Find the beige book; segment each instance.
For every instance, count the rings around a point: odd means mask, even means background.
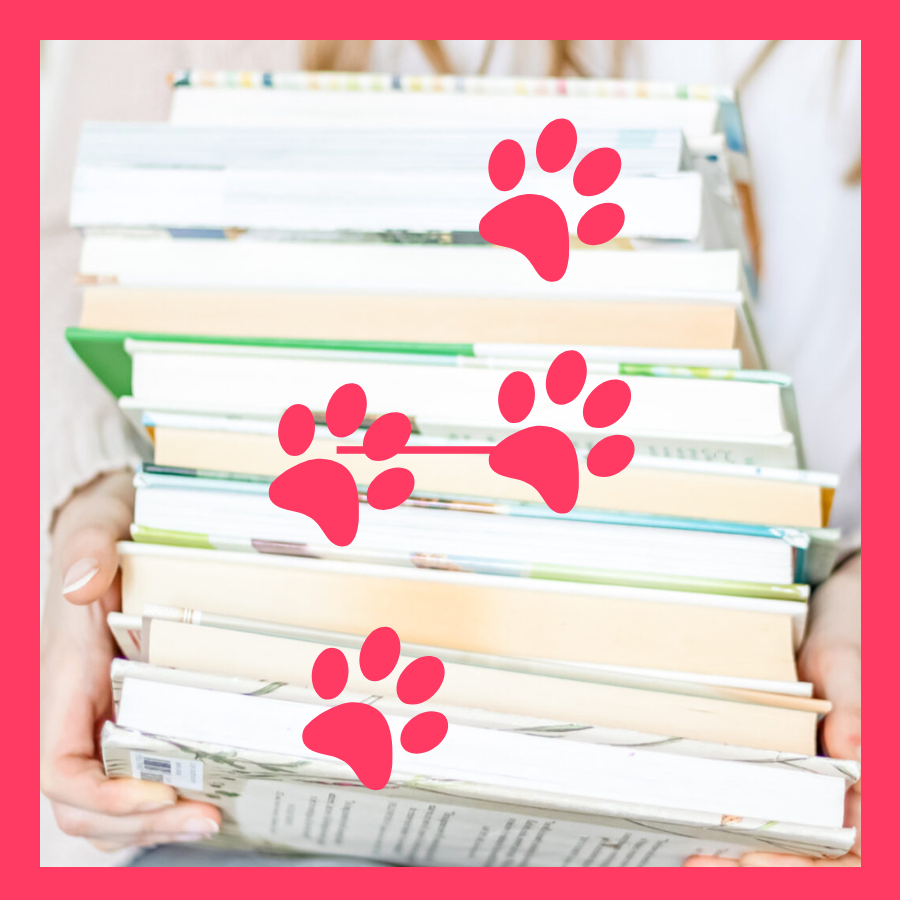
[[[630,688],[494,669],[446,663],[444,680],[435,700],[443,704],[507,714],[551,718],[557,721],[668,734],[685,738],[809,755],[814,755],[817,713],[747,703]],[[323,645],[302,641],[154,619],[149,624],[148,660],[151,664],[208,673],[310,686],[312,667]],[[375,684],[364,679],[359,670],[358,651],[346,649],[350,674],[346,690],[367,696],[373,692],[395,698],[397,679],[411,659],[402,657],[391,675]]]
[[[92,329],[173,334],[418,343],[470,344],[481,343],[586,345],[686,349],[732,349],[746,345],[734,306],[709,304],[559,300],[459,296],[447,297],[377,294],[305,293],[160,289],[108,286],[86,287],[81,326]]]
[[[141,615],[145,606],[159,604],[362,636],[379,627],[390,624],[404,642],[498,656],[542,659],[779,681],[796,681],[791,614],[617,598],[608,591],[530,580],[295,558],[278,565],[269,556],[173,548],[168,552],[127,552],[121,557],[123,614]]]
[[[466,455],[441,456],[405,455],[386,463],[372,462],[361,454],[336,454],[336,446],[355,442],[316,439],[303,457],[291,457],[281,449],[276,436],[253,433],[187,429],[159,426],[153,428],[156,465],[274,477],[306,458],[335,458],[349,469],[358,484],[367,485],[381,470],[400,463],[414,473],[417,495],[456,495],[513,501],[542,502],[536,490],[523,482],[500,476],[491,469],[486,456]],[[822,527],[826,492],[819,485],[781,480],[689,472],[633,465],[611,478],[592,477],[582,460],[577,506],[628,512],[722,520],[788,527]]]

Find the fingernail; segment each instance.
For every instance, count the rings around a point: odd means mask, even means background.
[[[99,561],[93,558],[84,558],[75,562],[66,573],[62,593],[65,594],[78,590],[87,585],[99,571]]]
[[[175,838],[180,841],[192,841],[201,840],[207,837],[213,836],[219,832],[219,826],[214,820],[206,818],[190,818],[183,824],[181,833]]]

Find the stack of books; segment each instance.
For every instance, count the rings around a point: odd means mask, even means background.
[[[122,610],[108,617],[124,655],[111,670],[118,715],[102,732],[108,774],[161,780],[223,809],[218,845],[348,854],[411,865],[675,866],[694,852],[734,856],[754,848],[836,857],[850,848],[854,832],[842,828],[844,791],[859,775],[858,764],[815,756],[817,721],[830,707],[798,679],[794,656],[804,631],[810,585],[827,577],[836,559],[838,533],[827,526],[837,478],[805,469],[790,378],[766,370],[752,315],[752,282],[736,185],[746,168],[739,115],[727,91],[584,80],[180,73],[170,123],[86,125],[71,207],[73,224],[83,230],[83,322],[67,334],[71,345],[154,445],[154,461],[138,471],[133,541],[121,544]],[[500,199],[486,175],[492,148],[512,137],[526,149],[523,188],[557,199],[573,232],[568,270],[560,281],[544,282],[521,254],[483,242],[477,222]],[[576,197],[564,173],[541,173],[533,149],[544,124],[568,117],[579,131],[574,164],[598,146],[618,150],[623,174],[604,196],[626,210],[622,233],[602,247],[586,248],[574,236],[578,216],[597,198]],[[532,424],[557,427],[571,438],[578,455],[579,492],[564,512],[553,511],[532,483],[502,476],[489,463],[489,449]],[[292,466],[313,458],[345,465],[359,491],[359,526],[352,540],[332,541],[314,519],[272,503],[269,486]],[[367,734],[337,757],[306,747],[300,737],[326,707],[355,702],[379,709],[393,736],[393,772],[379,791],[361,777]],[[391,411],[407,415],[412,431],[402,453],[387,461],[362,452],[371,423]],[[544,385],[556,357],[575,349],[584,360],[585,386],[569,404],[549,399]],[[608,380],[627,384],[631,404],[614,422],[585,422],[585,398]],[[535,387],[534,409],[514,425],[497,408],[501,386],[511,371],[525,372]],[[366,494],[380,472],[407,467],[415,479],[410,499],[390,510]],[[613,433],[632,439],[635,459],[619,474],[598,473],[589,452]],[[294,403],[311,409],[316,427],[296,456],[278,422]],[[364,388],[367,406],[343,429],[328,411],[335,392],[352,382]],[[367,636],[389,627],[399,636],[392,670],[373,673]],[[405,726],[431,713],[448,724],[445,738],[425,753]],[[345,691],[323,689],[324,649],[337,647],[348,661]],[[443,672],[428,691],[411,690],[418,657],[437,657]]]

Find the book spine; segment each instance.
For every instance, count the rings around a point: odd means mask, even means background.
[[[399,92],[444,94],[448,93],[511,96],[564,96],[624,99],[664,99],[732,101],[734,96],[732,88],[699,84],[651,82],[619,79],[534,77],[528,78],[443,75],[395,75],[378,73],[212,71],[183,69],[172,72],[167,80],[175,88],[234,88],[303,91]]]

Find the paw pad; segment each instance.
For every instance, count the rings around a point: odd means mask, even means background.
[[[547,394],[550,400],[557,405],[564,405],[573,401],[581,392],[585,384],[587,376],[587,366],[584,357],[576,350],[562,352],[554,359],[548,370],[545,383]]]
[[[504,140],[497,144],[493,151],[489,160],[489,178],[496,189],[503,191],[508,191],[516,187],[524,174],[525,164],[525,157],[521,146],[515,140]]]
[[[536,149],[536,155],[539,166],[548,173],[554,173],[560,171],[572,160],[577,144],[577,135],[574,125],[567,119],[561,118],[552,121],[543,129],[538,139]]]
[[[557,281],[566,273],[569,251],[569,228],[562,210],[553,200],[538,194],[521,194],[498,204],[483,217],[479,226],[480,235],[490,243],[516,250],[525,256],[544,280]],[[621,157],[613,148],[599,148],[586,154],[576,167],[573,176],[573,187],[581,196],[596,196],[611,187],[621,172]],[[536,158],[541,169],[549,173],[559,172],[571,162],[577,145],[577,131],[568,119],[557,119],[545,126],[537,141]],[[577,235],[582,242],[593,246],[609,242],[621,231],[625,220],[624,211],[616,204],[606,203],[594,206],[581,217],[577,227]],[[514,189],[522,179],[525,168],[525,154],[518,142],[508,139],[496,144],[489,160],[488,175],[494,187],[505,192]]]
[[[356,484],[348,469],[337,461],[328,459],[311,459],[297,464],[281,474],[270,485],[269,498],[278,507],[307,515],[317,523],[329,541],[338,546],[348,546],[356,536],[359,522],[359,497]],[[365,417],[367,405],[365,393],[359,385],[351,383],[339,387],[330,398],[326,410],[326,426],[335,437],[346,437],[359,429]],[[411,432],[410,420],[401,413],[388,413],[379,417],[369,428],[364,439],[365,454],[371,459],[381,461],[389,459],[405,446]],[[282,415],[278,428],[278,439],[283,451],[292,456],[300,456],[308,450],[315,436],[315,421],[311,410],[303,404],[294,404]],[[368,486],[367,499],[373,508],[383,510],[395,508],[407,500],[414,487],[414,477],[407,469],[398,467],[379,473]]]
[[[385,717],[373,707],[362,703],[348,702],[326,710],[310,722],[303,731],[303,741],[309,749],[345,761],[365,786],[373,790],[381,789],[389,780],[392,768],[393,754],[391,734]],[[421,657],[408,664],[397,680],[397,695],[404,704],[416,705],[433,697],[443,683],[444,667],[437,657]],[[384,626],[371,632],[360,651],[360,670],[367,680],[377,682],[389,676],[395,668],[400,656],[400,641],[393,629]],[[415,716],[404,725],[400,738],[402,749],[414,754],[428,752],[440,744],[448,730],[447,720],[441,713],[430,711]],[[313,687],[322,699],[333,699],[343,691],[350,675],[345,655],[334,647],[320,652],[314,664],[312,674]]]
[[[501,475],[523,481],[535,488],[550,508],[557,513],[568,513],[574,506],[578,497],[579,474],[577,454],[570,438],[558,429],[545,426],[532,426],[508,436],[492,449],[488,460],[491,469]],[[584,389],[587,376],[587,365],[582,355],[574,350],[560,353],[550,365],[545,382],[548,398],[559,406],[573,402]],[[622,417],[630,405],[631,393],[627,384],[619,380],[609,380],[595,387],[585,401],[582,414],[587,425],[597,428],[610,427]],[[588,470],[598,477],[610,477],[625,469],[634,456],[634,445],[630,438],[622,435],[612,435],[602,439],[591,449],[587,461]],[[528,373],[514,371],[502,382],[498,395],[498,406],[506,421],[517,423],[525,419],[533,408],[535,397],[534,385]]]

